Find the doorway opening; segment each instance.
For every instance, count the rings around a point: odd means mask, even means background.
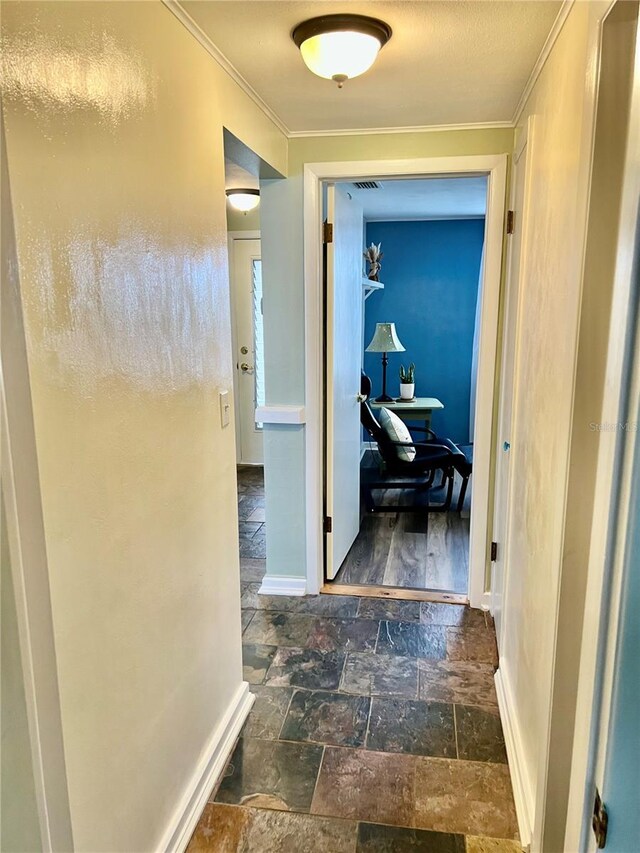
[[[332,513],[343,514],[327,560],[327,579],[330,583],[420,591],[451,596],[451,600],[466,601],[468,592],[469,538],[478,344],[480,335],[480,280],[484,242],[487,186],[487,176],[476,176],[334,183],[327,188],[327,217],[334,225],[333,244],[328,244],[325,275],[327,360],[327,470],[333,465],[334,488]],[[353,417],[353,395],[348,392],[360,376],[359,433],[347,446],[346,426]],[[346,471],[352,463],[344,454],[358,455],[359,482],[350,484]],[[350,255],[360,256],[360,279],[354,282]],[[359,513],[348,530],[345,523],[357,499]],[[355,302],[360,299],[360,312],[345,309],[345,299]],[[352,220],[355,239],[344,225]]]
[[[229,134],[225,132],[225,188],[227,195],[227,225],[233,362],[233,410],[235,423],[239,541],[241,576],[244,582],[261,581],[266,569],[266,541],[263,424],[256,420],[256,410],[265,403],[265,374],[262,269],[259,195],[254,196],[258,203],[249,211],[236,209],[230,190],[247,189],[259,192],[260,160],[245,146]]]
[[[493,155],[406,161],[308,164],[305,170],[305,255],[307,312],[307,444],[308,590],[456,602],[489,608],[488,568],[490,555],[488,532],[495,365],[503,235],[506,156]],[[449,252],[449,267],[459,264],[468,244],[476,246],[462,285],[454,272],[451,280],[427,268],[429,263],[447,266],[443,254],[446,232],[465,220],[468,232],[464,250]],[[405,197],[405,213],[373,212],[373,194],[381,200],[385,190]],[[384,253],[377,283],[368,279],[362,251],[372,243]],[[413,459],[436,451],[442,457],[416,472],[389,457],[414,450]],[[412,363],[415,400],[398,402],[408,391],[399,387],[400,364],[408,372]],[[411,197],[417,205],[423,195],[433,197],[432,215],[408,210]],[[403,285],[402,268],[414,253],[413,286]],[[452,207],[463,196],[464,180],[470,198],[480,199],[480,207]],[[455,364],[455,374],[466,374],[460,390],[447,370]],[[334,227],[324,229],[324,246],[318,240],[323,220]],[[380,421],[391,420],[396,437]],[[430,243],[420,229],[434,231]]]

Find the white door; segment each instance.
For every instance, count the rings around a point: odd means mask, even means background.
[[[514,439],[512,417],[514,383],[516,376],[520,285],[523,253],[523,242],[525,211],[525,201],[527,194],[527,153],[531,146],[531,120],[519,142],[513,161],[511,209],[514,217],[513,232],[509,238],[508,271],[507,275],[502,358],[496,478],[496,491],[493,528],[493,540],[497,545],[496,559],[493,563],[491,610],[496,624],[496,634],[499,648],[501,641],[502,611],[508,551],[508,523],[510,508],[511,464],[510,448]]]
[[[235,327],[236,413],[236,432],[238,452],[238,462],[245,464],[263,464],[263,448],[262,425],[255,422],[255,409],[264,403],[264,356],[263,333],[261,245],[259,239],[234,239],[232,245],[231,270]]]
[[[328,579],[334,578],[359,531],[360,513],[360,414],[359,403],[362,339],[363,212],[361,206],[339,187],[329,185],[327,199],[328,222],[333,224],[333,241],[327,244],[326,263],[326,479],[325,512],[331,520],[331,531],[326,534],[326,575]]]

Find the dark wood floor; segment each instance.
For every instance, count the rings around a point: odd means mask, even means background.
[[[454,592],[466,594],[468,587],[469,520],[461,518],[457,512],[428,514],[424,513],[387,513],[364,516],[356,539],[335,579],[335,583],[390,586]]]
[[[465,512],[428,513],[420,506],[417,512],[393,512],[393,505],[412,505],[421,502],[413,490],[389,490],[374,492],[376,503],[390,505],[390,513],[363,514],[359,533],[334,581],[338,584],[358,584],[434,590],[466,594],[468,590],[469,518],[469,498],[465,502]],[[368,451],[363,460],[363,468],[368,469],[377,464],[375,455]],[[459,483],[456,484],[452,506],[456,505]],[[439,502],[439,493],[433,502]]]
[[[335,583],[413,588],[466,594],[468,589],[469,520],[456,512],[428,514],[422,509],[415,513],[388,513],[363,516],[359,534],[335,579]],[[240,557],[265,560],[266,552],[266,528],[264,522],[264,473],[261,467],[240,466],[238,470]],[[415,491],[388,491],[376,493],[376,501],[391,505],[410,504],[416,500]],[[363,464],[370,467],[375,461],[372,455],[367,455]]]

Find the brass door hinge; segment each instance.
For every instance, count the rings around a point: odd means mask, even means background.
[[[598,849],[602,849],[606,846],[608,825],[608,814],[607,809],[601,798],[598,790],[596,790],[592,820],[592,826]]]
[[[333,243],[333,224],[328,222],[323,222],[323,244]]]
[[[323,531],[325,534],[332,533],[332,517],[328,516],[327,515],[324,519],[323,526]]]
[[[515,213],[512,209],[507,211],[506,226],[506,234],[513,234],[515,229]]]

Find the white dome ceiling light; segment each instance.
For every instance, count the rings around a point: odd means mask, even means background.
[[[241,188],[226,189],[226,195],[232,207],[239,211],[246,213],[256,208],[260,201],[260,191],[257,189]]]
[[[380,50],[391,38],[392,30],[386,23],[378,19],[352,14],[335,14],[317,17],[301,23],[293,29],[292,38],[300,50],[303,59],[308,68],[318,76],[335,81],[341,89],[346,80],[363,74],[373,65]]]

